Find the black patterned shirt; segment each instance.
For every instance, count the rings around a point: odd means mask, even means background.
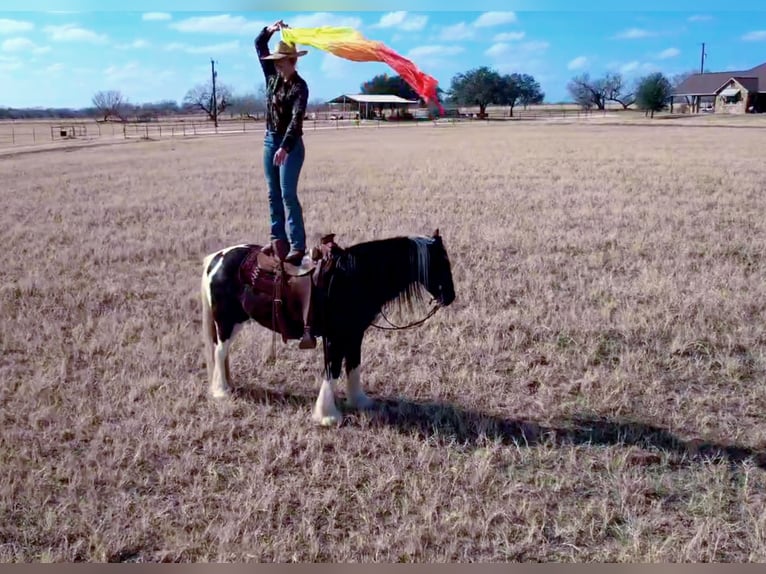
[[[289,153],[297,141],[303,134],[303,122],[306,112],[309,93],[308,85],[302,77],[296,72],[287,80],[277,73],[273,60],[261,60],[260,58],[270,54],[268,43],[272,34],[264,27],[256,39],[255,44],[257,53],[265,76],[267,97],[266,108],[266,124],[267,130],[275,132],[283,137],[281,146]]]

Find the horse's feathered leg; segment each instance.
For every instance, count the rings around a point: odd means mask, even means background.
[[[331,426],[340,422],[342,415],[335,404],[334,389],[337,382],[340,377],[343,355],[341,346],[334,340],[329,338],[323,337],[324,350],[325,354],[325,365],[324,374],[318,396],[313,410],[312,419],[317,423],[323,426]]]
[[[370,408],[374,405],[374,401],[367,396],[363,391],[360,378],[361,360],[361,349],[363,333],[352,339],[346,346],[345,357],[345,368],[347,379],[347,402],[352,408],[361,409],[366,409]]]

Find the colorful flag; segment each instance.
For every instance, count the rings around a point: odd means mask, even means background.
[[[444,111],[438,99],[437,90],[438,83],[436,79],[420,70],[412,61],[402,56],[381,42],[367,39],[362,34],[350,27],[340,27],[325,26],[313,28],[281,28],[282,40],[293,45],[299,44],[313,47],[351,61],[362,62],[382,62],[387,64],[399,74],[426,102],[437,106],[442,114]]]

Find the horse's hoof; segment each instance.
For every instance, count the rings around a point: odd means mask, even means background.
[[[325,427],[329,427],[338,425],[341,421],[341,414],[339,413],[327,415],[323,415],[315,413],[312,417],[313,421],[320,426]]]
[[[210,392],[212,398],[221,400],[229,398],[231,396],[231,392],[227,390],[223,389],[211,389]]]

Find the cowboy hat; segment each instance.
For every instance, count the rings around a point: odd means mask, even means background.
[[[276,51],[268,55],[261,58],[263,60],[273,60],[286,58],[299,57],[306,55],[309,51],[305,50],[297,51],[294,45],[287,43],[283,41],[279,41]]]

